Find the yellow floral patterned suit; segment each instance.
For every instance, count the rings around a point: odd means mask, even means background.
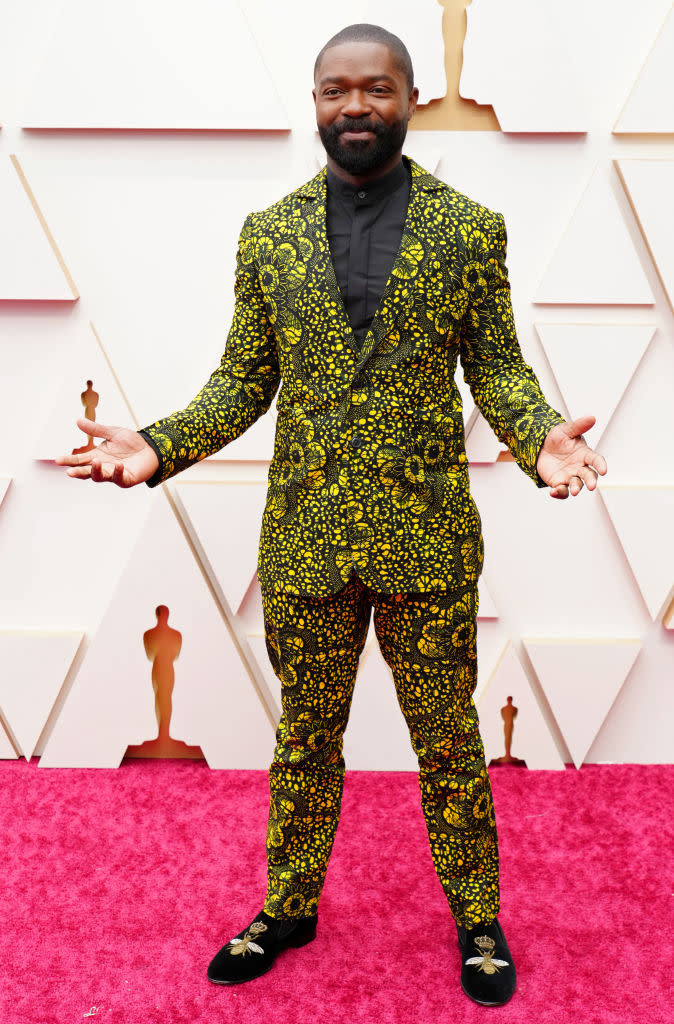
[[[369,332],[360,349],[353,336],[332,265],[326,229],[326,171],[267,210],[248,216],[238,244],[235,313],[221,364],[188,407],[144,430],[161,459],[152,487],[233,440],[267,410],[280,383],[277,429],[262,527],[258,571],[262,591],[267,649],[281,684],[282,712],[270,775],[270,809],[267,834],[268,886],[264,909],[274,918],[315,915],[339,818],[345,768],[342,740],[372,608],[379,646],[393,673],[397,696],[419,761],[419,784],[433,861],[455,920],[467,927],[494,919],[499,909],[498,852],[493,803],[475,706],[477,582],[484,561],[480,518],[470,493],[461,401],[454,377],[459,359],[478,406],[524,470],[541,487],[535,463],[546,433],[564,418],[546,403],[532,369],[523,361],[515,333],[505,261],[506,239],[503,217],[466,198],[410,161],[411,193],[401,246]]]
[[[354,569],[365,583],[380,593],[442,591],[477,581],[484,561],[480,517],[470,494],[461,401],[454,377],[458,358],[477,405],[523,469],[541,487],[535,462],[546,433],[564,418],[546,403],[533,370],[524,362],[515,333],[506,266],[506,237],[503,217],[475,203],[410,161],[412,185],[401,247],[370,330],[359,350],[352,333],[331,261],[326,229],[326,171],[268,209],[248,216],[238,242],[235,313],[221,364],[188,407],[145,429],[161,457],[153,486],[232,441],[267,410],[281,381],[274,453],[269,470],[269,492],[262,525],[258,572],[262,588],[320,597],[340,590]]]

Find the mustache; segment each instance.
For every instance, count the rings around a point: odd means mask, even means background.
[[[352,132],[369,131],[377,135],[383,134],[386,130],[384,125],[379,122],[373,122],[363,118],[350,118],[335,123],[334,128],[334,132],[339,135],[345,132]]]

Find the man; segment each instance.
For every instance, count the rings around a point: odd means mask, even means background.
[[[221,364],[188,407],[138,433],[79,421],[81,429],[105,440],[92,452],[60,459],[73,476],[128,486],[145,481],[152,487],[233,440],[267,410],[279,385],[277,431],[261,534],[259,566],[268,653],[282,684],[282,710],[270,776],[271,799],[267,837],[268,887],[264,908],[209,964],[208,978],[223,985],[246,981],[268,971],[280,951],[310,942],[316,935],[317,909],[339,814],[344,772],[342,737],[372,609],[379,644],[391,670],[418,760],[421,797],[434,864],[455,920],[462,957],[461,984],[471,999],[486,1005],[504,1004],[515,989],[515,968],[499,920],[498,849],[491,792],[475,707],[477,582],[484,562],[480,518],[470,494],[461,404],[454,378],[458,358],[477,404],[525,472],[558,499],[594,486],[607,465],[580,436],[594,417],[567,422],[546,402],[516,340],[505,261],[506,239],[503,218],[461,195],[401,155],[404,138],[417,101],[409,55],[401,40],[377,26],[355,25],[329,40],[316,61],[314,94],[318,128],[327,152],[327,169],[276,205],[247,217],[239,240],[233,321]]]

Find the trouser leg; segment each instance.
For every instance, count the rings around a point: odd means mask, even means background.
[[[421,799],[435,868],[456,922],[467,927],[494,919],[499,910],[498,845],[491,788],[479,729],[477,712],[472,697],[477,681],[476,631],[477,589],[472,586],[448,593],[410,594],[389,596],[377,595],[373,602],[375,628],[383,655],[393,671],[398,699],[409,728],[412,744],[418,758]]]
[[[270,807],[266,841],[268,873],[267,894],[264,909],[272,918],[306,917],[316,912],[339,818],[345,767],[342,750],[344,730],[347,724],[359,658],[366,639],[371,608],[364,585],[354,575],[343,590],[328,598],[314,599],[270,592],[263,594],[266,642],[271,663],[281,682],[282,715],[276,733],[277,742],[269,771]]]

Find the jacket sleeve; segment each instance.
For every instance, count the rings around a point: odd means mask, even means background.
[[[156,422],[140,431],[159,457],[159,467],[147,484],[153,487],[220,449],[240,435],[269,408],[280,381],[275,335],[269,319],[255,265],[251,215],[249,215],[240,234],[237,255],[235,286],[235,309],[221,362],[204,386],[186,408]]]
[[[564,417],[547,403],[535,373],[523,358],[516,334],[506,264],[506,230],[502,214],[493,214],[483,231],[474,231],[468,242],[468,258],[463,271],[462,283],[470,297],[461,332],[460,357],[465,379],[477,405],[500,440],[506,444],[520,467],[539,487],[547,486],[536,469],[538,454],[548,432],[555,425],[564,421]]]

